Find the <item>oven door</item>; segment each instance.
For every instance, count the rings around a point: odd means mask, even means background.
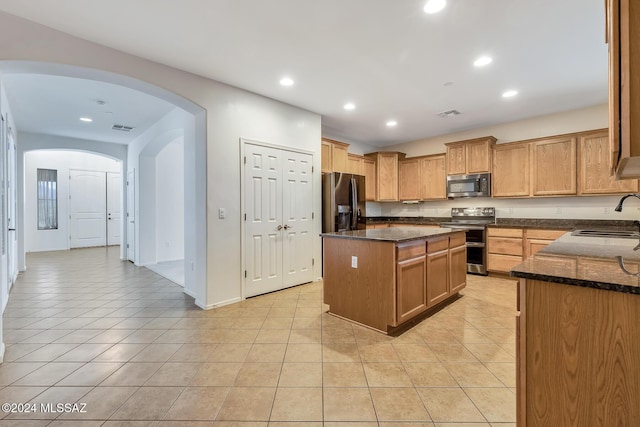
[[[462,229],[466,230],[467,267],[467,273],[486,275],[487,274],[486,265],[486,230],[485,226],[479,225],[469,225],[448,223],[446,224],[441,224],[441,227],[456,229]]]

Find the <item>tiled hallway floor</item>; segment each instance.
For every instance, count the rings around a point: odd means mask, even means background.
[[[199,310],[180,287],[146,269],[119,260],[117,250],[98,248],[28,255],[28,269],[14,286],[4,317],[5,362],[0,367],[0,402],[36,402],[38,413],[0,413],[0,426],[272,426],[380,426],[515,427],[515,384],[514,339],[515,287],[513,281],[471,276],[463,297],[397,338],[388,337],[323,313],[321,283],[304,285],[209,311]],[[40,403],[74,403],[86,404],[85,413],[40,411]]]

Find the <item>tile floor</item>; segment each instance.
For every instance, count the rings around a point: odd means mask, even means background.
[[[325,314],[320,283],[304,285],[209,311],[199,310],[180,287],[154,273],[118,259],[118,248],[94,248],[28,255],[28,269],[14,286],[4,317],[5,362],[0,366],[0,402],[36,403],[38,413],[0,413],[0,426],[140,426],[295,427],[300,426],[515,427],[515,392],[514,333],[515,287],[513,281],[471,276],[463,297],[394,339]],[[84,412],[41,410],[40,403],[85,403]]]
[[[148,265],[145,267],[165,278],[169,279],[169,280],[182,286],[184,286],[185,281],[184,264],[184,259],[171,261],[161,262],[154,264]]]

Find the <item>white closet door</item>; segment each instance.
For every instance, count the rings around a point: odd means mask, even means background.
[[[99,172],[70,170],[70,178],[69,192],[70,198],[69,202],[70,212],[70,248],[76,248],[106,245],[106,172]]]
[[[311,174],[312,162],[312,155],[287,151],[283,151],[283,169],[284,175],[283,184],[283,216],[284,220],[283,259],[284,287],[313,281],[312,258],[312,190]]]
[[[107,245],[120,245],[121,239],[121,190],[122,182],[120,173],[108,172],[107,177]]]
[[[245,184],[245,206],[246,210],[245,249],[247,274],[245,292],[246,296],[253,296],[281,289],[283,285],[282,270],[282,244],[283,240],[282,207],[282,159],[279,150],[256,145],[246,144]]]

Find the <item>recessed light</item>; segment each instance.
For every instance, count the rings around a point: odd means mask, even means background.
[[[424,7],[424,12],[429,14],[433,14],[438,12],[442,10],[446,5],[446,0],[428,0]]]
[[[518,94],[518,91],[514,90],[508,90],[502,94],[502,97],[507,98],[515,96]]]
[[[346,103],[343,108],[346,110],[351,110],[355,109],[355,105],[354,104],[349,102],[350,103]]]
[[[484,56],[480,57],[474,61],[474,66],[479,67],[485,66],[491,63],[492,62],[492,58],[487,56]]]
[[[80,120],[84,122],[91,122],[94,120],[88,117],[80,117]]]
[[[292,86],[294,83],[293,79],[292,79],[289,77],[284,77],[280,80],[280,84],[283,86]]]
[[[397,126],[398,122],[394,120],[390,120],[386,122],[386,126],[389,127],[393,127]]]

